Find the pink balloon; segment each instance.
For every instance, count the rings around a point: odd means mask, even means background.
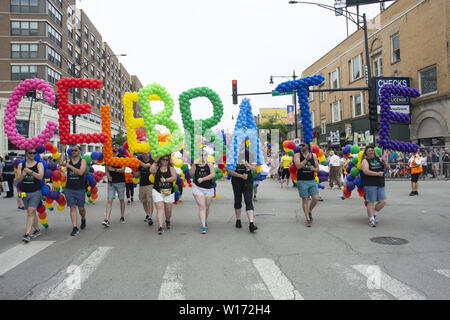
[[[35,89],[43,91],[46,101],[50,104],[55,104],[55,96],[53,88],[49,83],[41,79],[33,78],[35,79],[26,79],[15,88],[9,99],[5,113],[5,123],[4,130],[7,135],[9,140],[19,148],[22,149],[35,148],[43,144],[51,139],[57,127],[57,123],[50,121],[47,122],[46,127],[43,132],[36,137],[29,138],[25,138],[19,134],[15,125],[18,105],[23,96],[29,91]]]

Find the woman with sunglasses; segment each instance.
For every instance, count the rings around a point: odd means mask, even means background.
[[[206,151],[202,149],[200,160],[197,161],[197,164],[193,163],[190,170],[190,175],[194,177],[193,183],[193,194],[198,206],[199,210],[199,217],[202,227],[202,234],[206,234],[207,230],[207,219],[209,215],[209,211],[210,205],[214,196],[214,190],[212,180],[215,176],[215,171],[214,166],[206,161]]]
[[[361,165],[362,169],[362,178],[365,194],[366,201],[368,202],[367,207],[367,211],[369,219],[369,225],[374,228],[378,222],[377,217],[379,213],[384,207],[386,204],[387,195],[386,197],[384,170],[389,170],[389,162],[387,153],[384,153],[382,160],[377,156],[373,145],[368,145],[365,149]]]
[[[70,209],[70,215],[73,228],[71,235],[72,236],[79,234],[77,215],[77,208],[78,206],[78,211],[81,217],[81,225],[80,227],[82,230],[86,228],[86,220],[85,199],[86,195],[85,190],[85,173],[87,166],[87,161],[79,156],[81,151],[79,146],[73,146],[71,152],[70,160],[65,159],[59,164],[67,168],[67,177],[66,188],[64,191],[67,201],[67,205]],[[64,154],[66,154],[65,150]]]
[[[17,181],[22,183],[22,192],[27,193],[23,200],[25,208],[27,211],[26,233],[23,237],[23,241],[27,243],[31,241],[31,238],[35,238],[41,234],[36,213],[37,209],[41,203],[41,199],[42,195],[41,190],[41,181],[44,176],[44,167],[42,163],[35,161],[36,152],[34,148],[26,150],[26,161],[19,164],[17,174]],[[30,235],[32,227],[36,230]]]
[[[171,166],[170,155],[167,155],[160,158],[157,158],[150,168],[150,173],[155,175],[154,188],[153,186],[152,197],[157,210],[157,218],[159,227],[158,232],[159,236],[163,234],[163,224],[164,216],[165,214],[166,229],[170,229],[171,227],[170,221],[172,213],[172,206],[175,201],[175,197],[173,185],[173,182],[177,180],[177,175],[175,169]]]

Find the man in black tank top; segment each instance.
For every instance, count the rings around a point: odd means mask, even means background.
[[[78,211],[81,217],[81,229],[85,229],[86,225],[85,195],[85,174],[87,166],[86,160],[80,157],[81,151],[80,146],[73,146],[71,156],[69,159],[64,159],[60,164],[67,168],[67,179],[66,188],[64,192],[67,200],[67,205],[70,209],[70,215],[73,227],[71,234],[71,236],[76,236],[79,232],[77,225],[77,208],[78,206]]]
[[[294,162],[297,169],[297,175],[299,195],[302,199],[302,206],[306,219],[306,226],[311,228],[312,222],[312,211],[319,200],[319,193],[317,183],[315,179],[315,173],[319,171],[319,164],[316,155],[311,152],[309,144],[303,142],[300,145],[300,153],[296,153],[294,156]],[[312,199],[310,205],[308,199],[311,195]]]
[[[146,216],[144,221],[149,223],[149,225],[153,225],[152,214],[153,216],[153,200],[152,195],[153,187],[153,183],[150,182],[149,178],[151,174],[150,171],[151,165],[155,162],[150,156],[150,152],[145,152],[141,154],[143,159],[135,174],[136,177],[140,177],[139,188],[139,199],[142,203]]]
[[[106,209],[106,217],[102,224],[106,227],[110,226],[109,220],[111,215],[112,205],[116,192],[120,202],[120,206],[121,216],[120,221],[123,225],[125,222],[124,216],[125,212],[125,191],[126,187],[125,178],[125,171],[126,167],[119,167],[105,166],[106,175],[108,178],[108,197]],[[113,157],[125,157],[119,154],[119,145],[116,143],[114,143],[112,149]]]

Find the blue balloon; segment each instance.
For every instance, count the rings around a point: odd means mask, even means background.
[[[95,151],[91,153],[91,159],[94,160],[98,160],[99,156],[99,153],[96,151]]]
[[[50,187],[46,185],[44,185],[41,189],[42,194],[43,196],[47,196],[50,192]]]
[[[350,174],[348,175],[347,175],[346,179],[347,177],[347,181],[351,181],[352,183],[355,179],[355,177]]]
[[[35,156],[34,160],[37,162],[40,162],[41,159],[39,154],[37,153]]]

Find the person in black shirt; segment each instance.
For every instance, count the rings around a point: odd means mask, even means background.
[[[64,192],[67,200],[67,205],[70,209],[70,214],[73,228],[71,236],[76,236],[79,232],[77,225],[77,208],[78,206],[78,211],[81,217],[81,229],[85,229],[86,225],[86,220],[85,199],[86,195],[85,190],[85,174],[87,166],[87,161],[79,156],[81,151],[79,146],[72,146],[72,154],[69,160],[65,159],[59,164],[67,168],[67,177],[66,188]]]
[[[14,168],[14,164],[9,155],[5,155],[5,160],[4,162],[0,164],[0,170],[3,181],[7,181],[8,183],[9,190],[5,198],[10,198],[14,197],[14,177],[15,173]]]
[[[207,155],[205,150],[201,150],[201,157],[197,164],[193,163],[190,169],[190,175],[194,177],[193,192],[194,197],[197,203],[199,210],[199,217],[202,227],[202,234],[206,234],[207,228],[207,221],[209,214],[209,208],[211,203],[214,196],[214,190],[212,180],[215,176],[214,166],[206,161]]]
[[[446,179],[450,177],[450,155],[448,149],[449,148],[445,148],[444,150],[443,159],[443,169],[445,176]]]
[[[27,211],[27,215],[26,232],[22,240],[27,243],[31,241],[31,238],[35,238],[41,234],[39,229],[38,218],[36,215],[37,208],[41,202],[42,193],[41,192],[41,181],[44,177],[44,167],[42,163],[35,161],[36,152],[34,148],[26,150],[26,160],[24,163],[20,163],[18,167],[17,178],[15,179],[19,182],[22,182],[22,192],[27,193],[23,200],[25,208]],[[33,226],[35,230],[34,233],[30,236],[31,229]]]
[[[171,165],[170,158],[171,158],[170,154],[156,159],[155,160],[150,169],[150,173],[155,175],[155,181],[152,196],[154,202],[157,210],[157,218],[159,227],[158,232],[159,236],[163,234],[163,225],[164,217],[165,215],[166,229],[171,229],[171,222],[170,222],[173,204],[175,200],[174,193],[173,182],[177,180],[177,174],[175,170]]]
[[[125,181],[125,171],[126,167],[119,167],[105,166],[106,175],[108,178],[108,199],[106,209],[106,219],[101,223],[108,228],[110,225],[109,219],[111,214],[112,206],[113,201],[117,192],[120,203],[121,216],[120,221],[123,225],[125,222],[124,216],[125,212],[125,188],[126,190]],[[112,148],[113,157],[124,157],[119,154],[119,145],[115,143]]]
[[[155,162],[150,156],[150,152],[145,152],[141,154],[143,159],[135,174],[136,177],[140,177],[139,195],[139,199],[143,206],[146,216],[144,220],[146,223],[147,221],[149,225],[153,225],[152,214],[153,216],[153,200],[152,196],[153,188],[153,183],[151,183],[149,179],[150,177],[150,171],[151,165]]]
[[[384,207],[386,204],[386,199],[384,170],[389,170],[388,154],[385,152],[382,159],[377,156],[373,146],[369,145],[365,149],[361,165],[362,169],[362,179],[365,192],[365,196],[367,203],[367,211],[369,219],[369,225],[374,228],[378,222],[377,217],[379,213]]]
[[[246,210],[249,222],[249,231],[252,232],[256,231],[258,229],[256,225],[254,225],[254,207],[252,202],[253,194],[253,182],[252,171],[256,173],[257,169],[256,166],[249,164],[247,160],[245,162],[237,165],[235,170],[228,170],[228,174],[232,176],[231,180],[233,189],[234,197],[234,206],[236,217],[236,228],[242,228],[241,219],[242,197],[243,195],[246,206]],[[249,153],[246,149],[246,159],[250,159],[249,158]]]

